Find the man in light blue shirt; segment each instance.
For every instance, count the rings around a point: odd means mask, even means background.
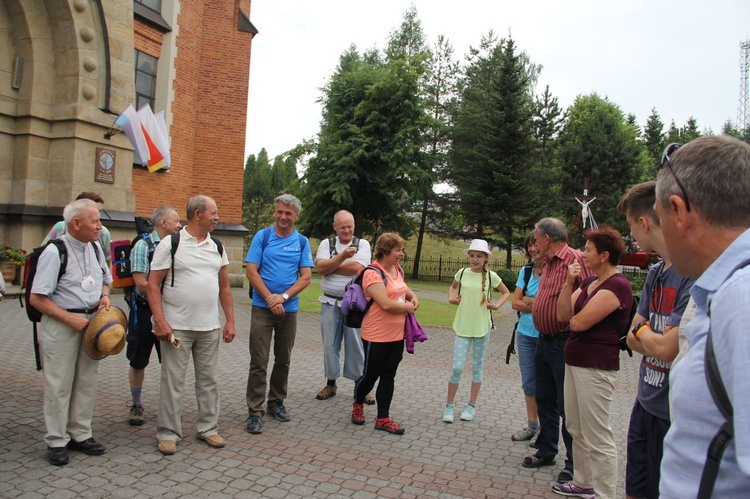
[[[250,434],[262,434],[263,424],[262,416],[267,412],[280,422],[288,422],[292,418],[282,403],[287,395],[288,377],[292,350],[296,336],[299,295],[310,283],[313,261],[308,239],[298,233],[294,226],[301,210],[301,203],[294,195],[282,194],[276,198],[273,226],[261,230],[254,236],[246,258],[247,266],[246,274],[253,290],[252,299],[251,324],[249,338],[250,362],[246,391],[246,398],[249,414],[246,427]],[[273,342],[274,362],[269,381],[267,375],[272,340]],[[265,410],[262,404],[267,401]]]
[[[665,439],[661,473],[660,491],[663,498],[695,497],[711,496],[710,480],[703,474],[711,441],[725,420],[710,393],[705,370],[706,345],[710,335],[721,378],[734,412],[734,438],[730,440],[723,455],[713,489],[713,498],[746,498],[750,492],[750,400],[747,395],[750,390],[750,336],[747,331],[750,320],[750,266],[750,145],[728,136],[706,136],[684,145],[670,144],[665,151],[657,183],[656,211],[660,218],[668,252],[679,274],[697,279],[690,293],[697,305],[695,316],[685,330],[691,349],[672,372],[670,378],[674,402],[674,421]]]

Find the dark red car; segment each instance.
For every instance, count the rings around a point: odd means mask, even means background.
[[[635,252],[626,253],[621,256],[619,261],[619,265],[626,266],[634,266],[645,270],[655,263],[659,260],[659,255],[655,252],[633,251]]]

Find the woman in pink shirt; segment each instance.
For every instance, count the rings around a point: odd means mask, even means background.
[[[355,399],[352,411],[352,423],[359,425],[365,424],[364,403],[365,397],[379,380],[376,393],[377,411],[375,429],[400,435],[405,432],[404,427],[389,418],[389,412],[394,390],[394,381],[398,366],[403,357],[406,314],[415,312],[419,304],[416,296],[405,283],[399,262],[403,255],[404,240],[397,233],[383,233],[376,242],[374,253],[375,261],[371,264],[384,272],[384,279],[378,271],[365,270],[362,283],[366,298],[373,302],[362,322],[361,333],[365,354],[365,364],[364,373],[355,384]]]

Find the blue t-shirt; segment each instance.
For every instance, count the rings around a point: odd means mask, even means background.
[[[690,290],[694,282],[692,279],[679,276],[673,265],[663,271],[664,261],[653,266],[648,275],[643,288],[637,312],[643,317],[647,317],[654,332],[660,334],[669,326],[679,326],[680,321],[690,297]],[[669,420],[669,375],[672,363],[663,361],[657,358],[643,355],[640,368],[638,392],[637,397],[642,407],[650,413],[662,419]]]
[[[536,338],[540,335],[538,331],[534,326],[531,312],[521,312],[517,329],[518,333],[526,335],[530,337]],[[540,279],[536,278],[534,274],[534,267],[535,263],[532,263],[532,267],[528,270],[531,274],[526,291],[523,295],[531,298],[535,297],[538,289]],[[519,274],[516,284],[517,288],[523,289],[526,269],[522,268]]]
[[[308,238],[300,236],[296,229],[289,236],[283,237],[278,236],[273,228],[271,228],[267,247],[262,251],[263,229],[255,234],[245,260],[248,263],[259,265],[259,273],[269,291],[274,294],[282,294],[298,280],[300,268],[313,267],[313,260]],[[294,296],[284,303],[284,311],[289,312],[297,312],[299,304],[299,296]],[[268,308],[267,304],[259,293],[253,293],[253,306]]]

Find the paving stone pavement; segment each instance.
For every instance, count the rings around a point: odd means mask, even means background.
[[[440,328],[425,328],[430,340],[417,346],[415,355],[406,354],[398,372],[391,416],[406,427],[405,435],[397,436],[373,430],[374,406],[366,406],[367,424],[359,427],[350,423],[352,381],[340,378],[338,396],[322,402],[314,398],[324,383],[319,315],[300,312],[289,382],[289,395],[285,403],[293,421],[281,424],[266,415],[264,433],[252,436],[245,431],[245,386],[249,361],[248,336],[251,309],[246,290],[236,289],[234,295],[238,333],[234,342],[220,346],[221,401],[220,432],[228,441],[224,449],[213,449],[193,436],[196,407],[190,368],[183,402],[183,425],[186,436],[173,456],[163,456],[156,450],[155,427],[159,372],[155,354],[147,370],[143,396],[147,422],[139,428],[127,425],[129,405],[128,366],[124,353],[100,361],[99,384],[93,427],[95,438],[108,449],[101,457],[73,452],[68,466],[56,467],[47,464],[44,436],[42,375],[35,371],[31,325],[16,299],[0,301],[0,340],[3,346],[0,367],[0,424],[4,437],[0,443],[0,497],[119,497],[267,497],[272,498],[315,497],[441,497],[471,497],[543,498],[558,497],[549,490],[563,463],[559,457],[557,466],[526,470],[520,463],[532,451],[525,443],[510,441],[510,436],[526,422],[516,355],[507,366],[503,360],[515,317],[507,304],[497,321],[485,363],[484,380],[474,421],[446,424],[441,421],[449,372],[452,364],[453,331]],[[611,411],[619,455],[619,496],[623,496],[626,435],[630,410],[635,396],[638,356],[631,359],[624,355]],[[470,369],[468,363],[457,398],[457,414],[468,400]],[[121,297],[115,297],[115,303],[125,308]]]

